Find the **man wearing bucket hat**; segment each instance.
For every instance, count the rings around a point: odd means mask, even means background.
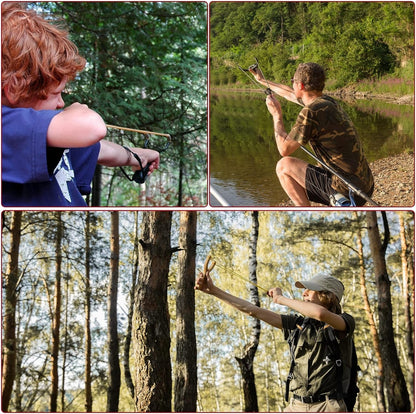
[[[281,289],[277,287],[269,290],[268,294],[277,304],[289,307],[299,314],[280,314],[257,306],[247,301],[234,296],[215,286],[208,272],[200,273],[195,285],[196,289],[216,297],[243,312],[283,330],[284,336],[290,346],[291,362],[286,391],[286,399],[289,403],[284,412],[347,412],[347,407],[344,400],[350,382],[353,342],[352,336],[355,326],[354,318],[350,315],[342,312],[340,302],[344,292],[344,287],[341,281],[329,275],[319,274],[309,280],[295,282],[296,287],[305,289],[302,294],[303,301],[283,296]]]

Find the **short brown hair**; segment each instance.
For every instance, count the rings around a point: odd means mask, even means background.
[[[7,2],[2,4],[2,94],[6,85],[10,93],[17,102],[23,102],[33,98],[45,99],[52,88],[60,84],[66,78],[71,81],[84,67],[86,62],[84,58],[79,55],[77,47],[69,40],[67,32],[54,26],[31,10],[26,10],[16,2]]]
[[[327,291],[318,291],[317,294],[318,298],[324,307],[334,313],[339,314],[342,312],[340,303],[335,293]]]
[[[319,65],[315,63],[300,63],[295,73],[294,77],[295,81],[300,82],[304,85],[305,91],[323,91],[325,84],[325,72],[323,68]]]

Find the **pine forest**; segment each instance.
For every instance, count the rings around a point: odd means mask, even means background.
[[[377,412],[408,412],[414,410],[414,217],[412,212],[340,211],[275,211],[246,212],[240,211],[157,211],[141,212],[123,211],[69,212],[7,211],[3,213],[2,242],[3,299],[2,362],[2,411],[11,412],[225,412],[241,411],[280,412],[285,408],[284,390],[290,362],[289,349],[281,331],[240,312],[211,296],[194,289],[195,279],[209,254],[216,263],[211,275],[215,284],[230,293],[278,313],[289,313],[289,309],[273,303],[266,293],[272,287],[281,287],[284,296],[301,299],[302,289],[295,287],[295,281],[308,279],[320,272],[332,274],[343,282],[346,289],[341,305],[357,321],[354,335],[360,369],[358,376],[359,393],[354,411]]]

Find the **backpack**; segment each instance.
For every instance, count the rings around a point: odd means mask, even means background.
[[[358,373],[361,369],[358,365],[358,359],[354,342],[352,342],[352,349],[351,368],[348,388],[346,393],[344,392],[342,387],[343,367],[339,345],[332,326],[325,329],[327,342],[335,358],[337,373],[337,388],[340,394],[342,394],[348,412],[352,412],[356,402],[357,396],[360,390],[357,385],[358,377]],[[288,403],[289,399],[289,386],[290,382],[293,377],[293,372],[295,364],[294,356],[301,330],[305,327],[307,318],[305,320],[302,326],[297,325],[297,327],[292,337],[289,341],[291,357],[291,363],[288,376],[286,383],[286,389],[285,398]]]

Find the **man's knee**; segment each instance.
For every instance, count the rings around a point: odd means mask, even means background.
[[[290,172],[293,171],[293,161],[292,163],[293,158],[291,157],[282,157],[278,162],[276,166],[276,173],[278,177],[282,177],[284,175],[291,175]]]

